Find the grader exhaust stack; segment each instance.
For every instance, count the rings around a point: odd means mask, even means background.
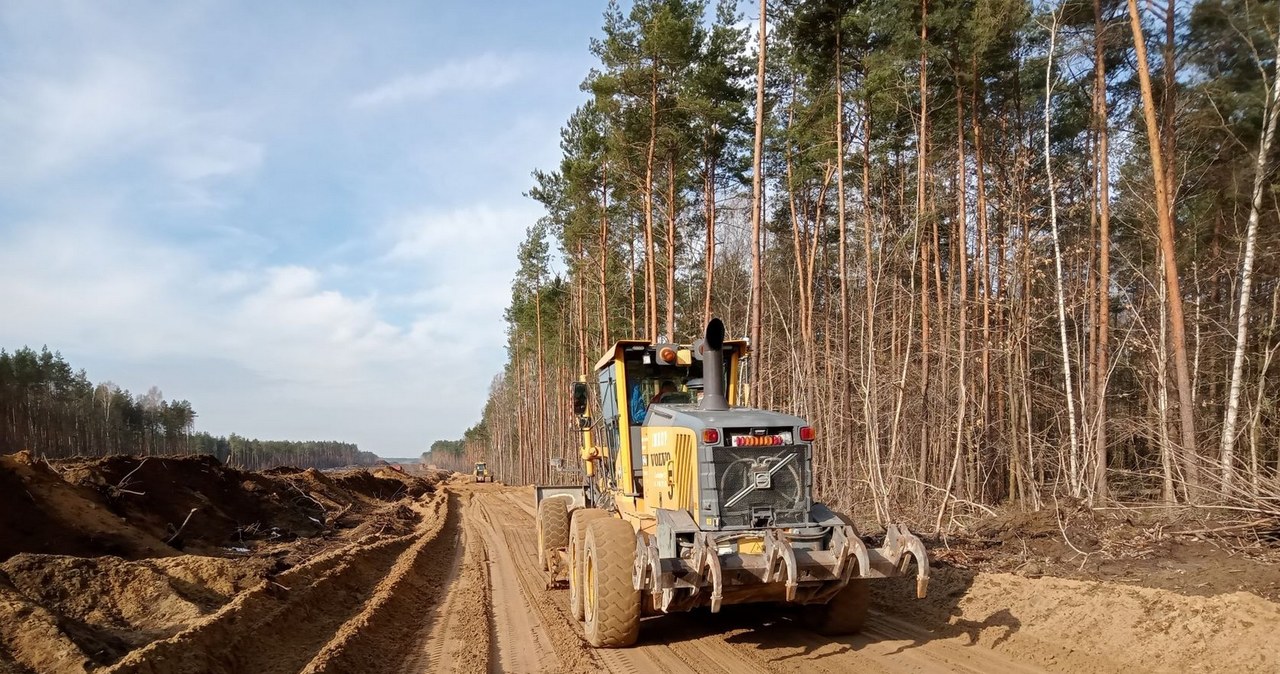
[[[702,353],[704,393],[700,408],[708,411],[723,411],[729,409],[724,390],[724,376],[723,355],[725,329],[721,319],[713,318],[707,326]]]

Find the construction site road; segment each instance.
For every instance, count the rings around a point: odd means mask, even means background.
[[[586,645],[580,624],[570,614],[567,589],[550,589],[537,561],[535,511],[531,489],[489,485],[458,485],[449,487],[460,513],[449,552],[436,558],[453,565],[446,584],[405,661],[388,671],[637,672],[895,672],[1183,671],[1197,668],[1198,654],[1166,641],[1182,641],[1177,629],[1157,633],[1150,641],[1156,650],[1133,647],[1139,637],[1123,628],[1132,611],[1167,612],[1161,601],[1182,602],[1186,597],[1166,597],[1141,589],[1047,578],[1029,579],[1001,574],[980,583],[942,573],[931,601],[915,600],[913,579],[878,588],[874,600],[889,607],[912,609],[901,613],[874,604],[865,632],[851,637],[821,637],[801,627],[793,610],[774,605],[728,606],[716,615],[706,611],[644,618],[638,645],[625,649],[593,649]],[[979,595],[974,607],[986,616],[959,605],[969,592]],[[1244,610],[1273,611],[1276,605],[1259,600]],[[1269,662],[1242,660],[1244,670],[1270,666]],[[1123,622],[1120,629],[1105,629],[1115,618]],[[1223,607],[1224,614],[1241,614],[1237,607]],[[1143,620],[1134,614],[1137,629],[1145,629]],[[1214,611],[1201,609],[1198,617],[1206,618]]]
[[[462,510],[452,555],[455,565],[441,600],[426,622],[420,638],[401,671],[462,672],[487,671],[520,672],[598,671],[619,672],[724,672],[817,671],[924,672],[933,671],[1020,672],[1043,671],[1037,667],[1016,662],[988,649],[945,643],[931,643],[931,636],[903,622],[875,615],[866,634],[848,639],[820,637],[781,617],[774,607],[727,607],[718,615],[702,612],[648,618],[643,622],[640,643],[629,649],[591,649],[584,643],[581,627],[569,613],[567,590],[547,588],[547,575],[537,564],[535,513],[529,490],[476,484],[455,489],[455,498]]]
[[[1119,583],[971,572],[949,567],[936,568],[929,599],[915,600],[913,579],[882,581],[873,586],[872,611],[863,634],[829,639],[805,630],[796,616],[804,608],[761,604],[644,618],[638,644],[628,649],[593,649],[584,641],[580,624],[571,618],[567,589],[552,588],[538,563],[532,489],[473,483],[460,475],[412,504],[421,520],[410,534],[369,537],[320,555],[277,576],[175,634],[147,644],[103,669],[46,647],[0,664],[0,672],[65,671],[150,672],[707,672],[993,672],[1278,671],[1280,662],[1269,644],[1280,621],[1280,606],[1246,591],[1201,597]],[[38,614],[27,614],[15,638],[34,643],[62,643],[42,633]]]

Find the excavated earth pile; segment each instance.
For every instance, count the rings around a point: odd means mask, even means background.
[[[255,474],[225,467],[211,457],[115,457],[47,462],[21,453],[0,457],[0,673],[99,671],[121,663],[130,654],[175,638],[224,614],[239,615],[246,604],[275,617],[257,625],[290,624],[300,631],[313,604],[322,615],[333,616],[332,604],[351,600],[377,584],[405,550],[442,526],[444,496],[436,491],[441,474],[412,475],[388,468],[335,471],[284,469]],[[210,661],[188,671],[269,671],[237,664],[225,666]],[[279,659],[258,648],[249,650],[271,660]]]

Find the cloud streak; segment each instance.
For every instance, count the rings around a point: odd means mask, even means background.
[[[362,109],[386,107],[409,102],[426,100],[453,92],[472,92],[498,89],[516,82],[526,71],[525,60],[512,56],[500,56],[492,54],[484,54],[469,59],[449,61],[437,67],[421,73],[401,76],[354,96],[350,102],[352,108]]]
[[[455,433],[458,420],[469,418],[483,401],[484,386],[500,359],[501,335],[475,329],[497,321],[505,301],[504,271],[471,274],[460,257],[444,270],[451,281],[415,286],[421,294],[407,322],[388,320],[389,300],[337,290],[321,271],[304,265],[224,268],[215,256],[150,242],[119,223],[81,221],[22,224],[0,235],[0,287],[11,288],[4,300],[6,321],[0,322],[0,347],[39,346],[31,335],[59,336],[50,346],[64,351],[74,365],[86,367],[94,380],[108,379],[139,392],[156,383],[171,394],[189,399],[201,415],[200,428],[218,433],[235,432],[259,437],[342,438],[387,455],[416,455],[435,439]]]

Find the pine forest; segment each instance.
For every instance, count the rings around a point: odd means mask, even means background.
[[[1275,136],[1280,110],[1280,5],[1274,0],[1069,1],[1032,4],[1019,0],[763,0],[757,4],[687,0],[611,2],[589,47],[596,64],[582,79],[583,103],[562,125],[560,164],[533,171],[528,196],[546,207],[521,246],[507,315],[509,362],[494,379],[479,421],[460,440],[437,442],[429,458],[441,464],[483,460],[508,484],[572,481],[549,461],[578,462],[569,387],[616,339],[668,337],[687,344],[714,315],[752,346],[744,404],[803,415],[819,430],[814,452],[816,499],[889,518],[924,517],[941,528],[948,511],[1005,503],[1032,509],[1054,499],[1195,504],[1280,514],[1280,334],[1280,203]]]

